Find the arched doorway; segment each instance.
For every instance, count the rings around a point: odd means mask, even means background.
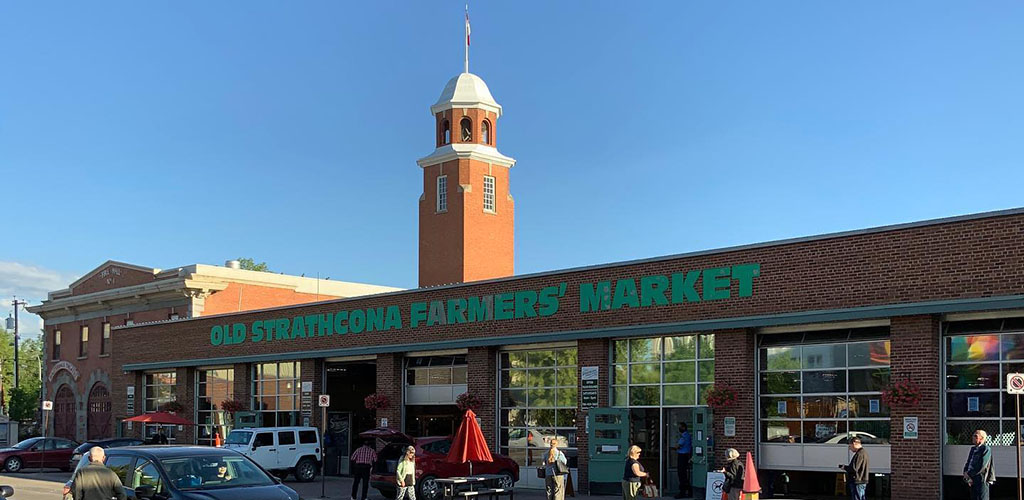
[[[109,390],[101,383],[96,383],[90,392],[88,400],[87,427],[87,439],[96,439],[113,437],[111,426],[111,400]]]
[[[57,390],[54,400],[54,430],[55,436],[74,440],[77,439],[76,432],[76,403],[74,394],[71,388],[67,385],[63,385]]]

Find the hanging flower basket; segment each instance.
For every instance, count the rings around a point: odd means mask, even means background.
[[[223,400],[220,405],[220,409],[231,415],[239,411],[245,411],[245,405],[243,402],[236,400]]]
[[[921,396],[921,392],[919,386],[911,380],[907,379],[903,379],[892,382],[882,390],[882,400],[889,406],[893,408],[906,408],[915,406],[920,402]]]
[[[715,410],[726,408],[734,404],[737,399],[737,395],[735,390],[728,386],[713,386],[706,392],[706,398],[708,406]]]
[[[473,394],[466,392],[458,396],[456,400],[456,404],[460,411],[464,412],[467,410],[476,410],[482,406],[482,402],[478,397]]]
[[[170,413],[176,413],[186,410],[183,404],[175,400],[173,400],[166,403],[161,407],[162,411]]]
[[[388,398],[384,395],[375,393],[368,396],[364,399],[364,405],[367,409],[371,410],[386,409],[389,403]]]

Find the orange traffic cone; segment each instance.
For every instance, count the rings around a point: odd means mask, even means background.
[[[214,443],[215,447],[221,447],[222,445],[222,440],[220,435],[219,432],[215,432],[214,439]]]
[[[746,457],[746,463],[744,469],[744,478],[741,499],[746,500],[758,500],[761,489],[752,457],[751,453],[748,450]]]

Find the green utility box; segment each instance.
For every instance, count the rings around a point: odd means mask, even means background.
[[[629,410],[616,408],[592,408],[587,411],[586,428],[588,439],[589,467],[589,486],[591,495],[621,495],[621,482],[623,475],[623,470],[629,447]]]
[[[711,409],[706,407],[694,408],[692,436],[692,486],[695,488],[706,489],[707,472],[714,466],[713,435],[713,417]]]

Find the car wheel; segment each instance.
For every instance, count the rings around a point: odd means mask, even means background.
[[[4,468],[9,472],[18,472],[22,469],[23,465],[22,460],[18,457],[9,457],[4,463]]]
[[[499,488],[508,489],[512,489],[515,483],[513,474],[506,470],[504,470],[498,473],[501,475],[497,482]]]
[[[316,468],[316,464],[312,459],[304,458],[295,466],[295,473],[296,479],[301,482],[308,482],[313,480],[316,476],[317,471]]]
[[[435,476],[425,476],[418,483],[418,487],[417,500],[439,500],[442,495],[441,487],[437,482]]]

